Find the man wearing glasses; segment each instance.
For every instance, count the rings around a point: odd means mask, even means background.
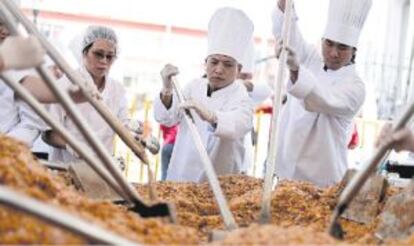
[[[276,175],[283,178],[309,181],[319,186],[328,186],[340,181],[347,169],[347,146],[352,128],[352,121],[362,105],[365,97],[365,86],[355,69],[355,59],[357,43],[360,33],[372,3],[371,0],[330,0],[329,11],[327,25],[322,40],[321,53],[314,47],[305,42],[296,24],[296,14],[292,15],[291,40],[289,46],[286,50],[288,54],[287,65],[290,72],[287,87],[288,96],[286,105],[282,109],[281,117],[278,152],[276,163]],[[279,0],[273,15],[273,32],[277,40],[276,55],[280,54],[282,47],[280,40],[285,6],[285,0]]]

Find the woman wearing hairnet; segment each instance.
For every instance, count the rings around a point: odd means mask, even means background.
[[[127,101],[125,91],[122,85],[109,77],[108,74],[117,56],[118,48],[118,41],[115,33],[111,28],[100,26],[89,26],[85,32],[81,44],[81,52],[82,57],[80,67],[78,71],[85,81],[89,82],[91,86],[96,87],[104,104],[106,104],[112,113],[126,125],[128,122],[128,116]],[[80,112],[85,118],[98,137],[109,151],[113,151],[113,144],[114,132],[109,126],[89,103],[80,103],[76,105]],[[43,136],[45,141],[54,147],[50,157],[51,161],[56,161],[69,162],[77,159],[77,157],[70,148],[68,148],[64,140],[54,131],[47,131]],[[52,105],[50,111],[77,139],[84,142],[83,137],[65,111],[60,105]],[[70,86],[70,82],[66,76],[58,82]]]

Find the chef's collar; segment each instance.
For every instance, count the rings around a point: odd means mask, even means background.
[[[230,89],[234,87],[235,83],[236,84],[234,80],[233,82],[226,86],[215,90],[213,91],[210,86],[208,82],[207,83],[207,89],[206,94],[207,92],[207,97],[219,97],[219,96],[227,93],[227,91],[232,90]]]
[[[352,69],[354,69],[355,65],[355,63],[350,63],[336,70],[332,70],[328,68],[327,68],[326,64],[323,64],[323,69],[325,72],[329,72],[330,73],[335,72],[348,71]]]

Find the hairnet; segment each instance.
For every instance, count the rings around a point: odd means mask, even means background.
[[[115,50],[118,51],[118,40],[116,35],[114,31],[110,28],[102,26],[89,26],[86,30],[83,37],[82,44],[82,50],[99,39],[103,39],[113,43],[115,46]]]

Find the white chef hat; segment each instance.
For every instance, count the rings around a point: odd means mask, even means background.
[[[254,69],[254,40],[253,37],[250,41],[246,50],[241,64],[242,64],[242,68],[241,72],[244,73],[253,73]]]
[[[246,14],[241,10],[229,7],[225,7],[217,10],[212,16],[208,25],[208,52],[207,56],[214,54],[220,54],[229,56],[241,63],[243,60],[244,54],[253,34],[254,26],[252,22]]]
[[[372,0],[330,0],[329,9],[328,19],[326,28],[325,33],[323,37],[334,41],[354,47],[356,47],[358,42],[359,36],[372,4]]]

